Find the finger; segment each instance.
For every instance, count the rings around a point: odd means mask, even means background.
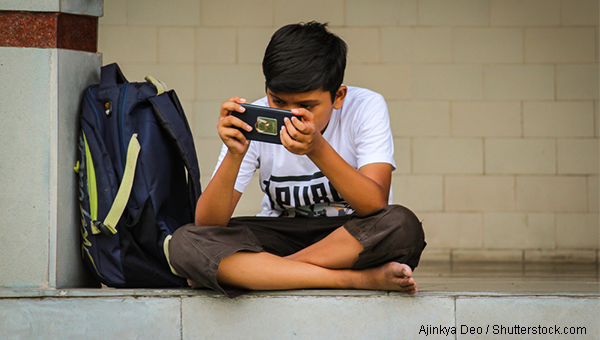
[[[311,131],[310,125],[308,124],[304,121],[299,118],[295,117],[289,118],[285,117],[284,120],[288,126],[288,128],[292,128],[292,126],[294,130],[299,132],[303,134],[309,134]]]
[[[309,111],[303,108],[295,108],[290,111],[294,114],[294,115],[303,119],[305,118],[310,120],[314,118],[314,115]]]
[[[230,98],[226,101],[229,102],[242,103],[246,103],[246,99],[243,98],[238,96],[235,96]]]
[[[244,112],[245,108],[239,104],[245,104],[246,103],[246,99],[239,97],[231,97],[226,101],[222,103],[220,113],[221,117],[224,117],[231,114],[231,112],[235,111],[240,112]]]
[[[292,140],[299,142],[307,142],[311,139],[309,133],[305,133],[299,130],[299,128],[288,118],[284,118],[284,121],[287,134],[290,136]],[[300,124],[297,120],[296,124]]]
[[[237,117],[229,115],[220,119],[218,125],[219,129],[239,128],[245,130],[249,132],[254,128],[245,122]],[[234,129],[235,131],[239,131],[240,130]]]
[[[283,145],[290,151],[297,150],[302,147],[302,143],[293,138],[290,134],[289,131],[286,126],[282,126],[280,133],[280,139]]]
[[[240,130],[234,129],[229,129],[223,133],[221,137],[224,143],[231,149],[232,147],[241,152],[250,141],[244,136]]]

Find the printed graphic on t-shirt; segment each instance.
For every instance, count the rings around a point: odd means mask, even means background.
[[[317,172],[311,175],[299,176],[277,176],[271,175],[269,179],[264,181],[265,188],[265,192],[269,198],[272,210],[295,211],[300,214],[300,211],[315,211],[315,205],[318,210],[313,214],[324,214],[325,217],[333,215],[328,211],[324,211],[324,207],[328,206],[335,207],[335,215],[341,215],[346,214],[347,209],[340,210],[340,208],[349,208],[344,200],[322,172]]]

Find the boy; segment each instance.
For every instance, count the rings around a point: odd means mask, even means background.
[[[247,290],[263,290],[321,288],[395,290],[413,294],[418,291],[412,275],[425,245],[421,223],[411,211],[404,207],[391,205],[391,173],[394,169],[393,144],[386,104],[380,95],[368,90],[342,85],[346,62],[346,44],[337,36],[329,32],[325,24],[312,22],[285,26],[275,32],[266,50],[263,62],[267,96],[254,104],[290,110],[296,115],[281,128],[281,145],[246,140],[238,128],[250,131],[254,128],[230,114],[234,111],[244,112],[245,99],[233,97],[222,104],[217,131],[224,144],[215,173],[197,203],[195,224],[182,227],[173,236],[168,246],[171,265],[178,274],[187,278],[194,288],[211,288],[233,297]],[[265,195],[261,204],[263,209],[256,217],[231,218],[234,209],[256,169],[260,169],[260,184]]]

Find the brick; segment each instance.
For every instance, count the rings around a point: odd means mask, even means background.
[[[483,148],[481,139],[464,139],[434,138],[415,138],[413,141],[413,172],[419,174],[479,174],[483,173]]]
[[[125,1],[117,0],[103,0],[103,16],[99,18],[99,26],[101,27],[107,25],[127,25],[127,4]]]
[[[488,1],[470,0],[420,0],[418,3],[418,25],[439,25],[462,26],[483,26],[489,24],[489,8]]]
[[[196,30],[196,62],[201,63],[236,63],[236,30],[231,28],[200,28]],[[264,52],[266,45],[262,47]]]
[[[259,182],[259,176],[257,172],[253,177],[251,181],[246,188],[235,209],[233,215],[234,217],[241,216],[254,216],[261,211],[260,201],[261,202],[264,195],[260,187]]]
[[[390,101],[388,105],[390,116],[392,131],[395,136],[449,136],[449,126],[450,122],[449,105],[448,101]]]
[[[414,48],[414,28],[400,27],[402,28],[394,27],[380,27],[381,35],[381,58],[382,62],[413,62],[414,60],[413,54]]]
[[[396,168],[393,174],[407,174],[411,173],[412,166],[411,157],[411,143],[410,139],[406,138],[394,138],[394,159],[396,164]]]
[[[483,244],[483,230],[482,215],[479,213],[423,213],[418,215],[422,222],[428,247],[437,248],[452,248],[467,249],[471,248],[480,249]]]
[[[525,137],[593,137],[594,130],[593,123],[593,106],[592,102],[525,102],[523,108],[523,129]]]
[[[568,249],[598,249],[600,245],[600,231],[599,216],[597,212],[595,213],[578,213],[556,214],[557,248]]]
[[[209,100],[224,101],[233,96],[239,96],[244,98],[251,102],[264,96],[264,78],[260,65],[198,65],[196,68],[196,78],[197,82],[196,93],[196,100],[204,101]]]
[[[490,0],[490,7],[491,25],[496,26],[556,26],[560,25],[560,0]]]
[[[374,63],[380,61],[380,34],[378,29],[374,28],[333,28],[331,31],[341,37],[348,44],[348,63]]]
[[[599,155],[599,139],[558,139],[557,145],[558,174],[584,174],[597,175],[599,171],[599,166],[600,162]]]
[[[554,214],[550,213],[538,214],[514,213],[484,213],[483,221],[484,248],[491,249],[554,249],[555,245],[555,221]]]
[[[193,129],[194,121],[194,104],[193,100],[187,99],[181,99],[180,97],[180,102],[185,115],[189,125],[191,129]]]
[[[194,64],[146,64],[133,62],[131,63],[122,63],[120,66],[124,73],[130,81],[144,81],[145,76],[150,75],[164,82],[169,89],[174,89],[181,100],[193,100],[195,97],[195,91]]]
[[[529,63],[570,63],[586,62],[593,63],[595,60],[595,28],[529,28],[525,30],[525,61]]]
[[[454,28],[453,33],[453,62],[459,62],[492,63],[520,63],[524,61],[523,40],[523,29],[519,28]]]
[[[522,132],[521,113],[521,102],[497,102],[483,101],[481,102],[451,102],[451,132],[453,136],[490,137],[516,137],[521,136]]]
[[[513,211],[515,208],[515,179],[511,176],[447,176],[445,179],[445,211],[484,211],[488,212],[497,211]]]
[[[208,184],[215,169],[221,150],[223,143],[219,137],[203,138],[199,137],[195,137],[194,140],[201,172],[201,178],[202,188],[205,188]]]
[[[450,62],[452,59],[452,38],[451,29],[448,27],[421,27],[419,28],[414,28],[412,32],[413,43],[412,44],[412,61],[421,63],[430,62]]]
[[[174,0],[170,1],[152,0],[127,0],[127,21],[129,25],[187,26],[196,26],[200,25],[200,1],[194,0]]]
[[[485,139],[485,174],[556,174],[556,148],[554,139]]]
[[[160,63],[178,62],[185,63],[195,63],[195,45],[196,41],[195,36],[195,30],[192,28],[183,28],[159,27],[158,32],[158,59]]]
[[[599,71],[598,64],[585,64],[581,65],[556,65],[556,77],[557,99],[586,99],[597,100],[599,97]]]
[[[193,103],[193,121],[192,130],[195,137],[200,138],[218,138],[217,126],[221,103],[220,101],[198,101]]]
[[[597,176],[589,176],[587,177],[588,211],[591,212],[598,212],[600,209],[600,204],[599,199],[600,194],[599,190],[600,186],[599,177]]]
[[[244,26],[255,27],[269,27],[273,25],[273,8],[272,1],[268,0],[222,0],[218,1],[202,1],[202,26],[229,26],[240,27]]]
[[[387,100],[402,99],[412,99],[411,84],[411,76],[410,69],[408,64],[349,64],[347,68],[344,82],[349,85],[364,87],[375,91],[383,95]]]
[[[381,29],[381,39],[382,61],[385,62],[450,62],[452,59],[451,28],[428,27],[426,28],[389,28],[385,27]]]
[[[596,127],[596,131],[595,135],[596,137],[600,137],[600,103],[597,101],[595,101],[594,104],[594,126]]]
[[[297,1],[273,0],[274,14],[274,22],[276,26],[280,26],[291,23],[304,22],[315,20],[319,22],[327,22],[332,26],[339,26],[344,25],[344,0],[313,0]]]
[[[276,30],[272,28],[246,28],[238,30],[237,48],[238,62],[242,64],[247,63],[256,63],[261,64],[264,56],[265,50],[269,42],[271,37]]]
[[[538,212],[584,212],[587,208],[587,184],[586,177],[582,176],[518,176],[516,183],[516,196],[517,210],[521,211]]]
[[[452,250],[452,261],[461,262],[523,262],[523,250]]]
[[[483,83],[482,66],[478,65],[453,65],[431,64],[415,64],[413,67],[413,97],[416,99],[427,99],[438,100],[442,99],[457,100],[473,100],[482,99],[482,87]]]
[[[589,25],[599,25],[599,4],[597,0],[561,0],[561,24],[564,26],[570,25],[574,26]]]
[[[99,52],[103,54],[103,64],[107,64],[113,62],[135,62],[139,63],[148,62],[157,62],[157,29],[154,27],[137,27],[115,26],[107,26],[99,30],[98,48]]]
[[[485,80],[484,87],[484,95],[485,99],[516,100],[550,100],[554,99],[554,70],[553,66],[539,65],[486,65],[484,68],[484,76]]]
[[[346,26],[386,26],[409,25],[417,25],[417,0],[401,0],[397,1],[391,0],[378,0],[366,2],[362,0],[347,0],[345,4]]]
[[[592,250],[524,250],[524,257],[526,262],[538,262],[561,263],[591,263],[596,262],[596,251]]]
[[[402,205],[416,211],[443,211],[443,181],[441,176],[416,176],[394,175],[392,180],[394,191],[394,203]]]
[[[449,263],[451,260],[451,251],[448,249],[437,249],[432,247],[428,244],[427,248],[422,254],[420,260],[420,264],[427,262],[435,262],[437,263],[442,262]]]

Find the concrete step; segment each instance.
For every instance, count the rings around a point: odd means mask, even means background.
[[[302,290],[275,292],[254,292],[232,300],[211,291],[185,289],[169,290],[123,289],[0,289],[0,339],[345,339],[600,339],[600,291],[596,264],[574,271],[563,268],[560,275],[548,275],[558,267],[549,268],[527,277],[510,265],[472,267],[467,274],[464,269],[449,269],[447,265],[423,267],[420,276],[414,273],[422,290],[415,296],[379,291]]]

